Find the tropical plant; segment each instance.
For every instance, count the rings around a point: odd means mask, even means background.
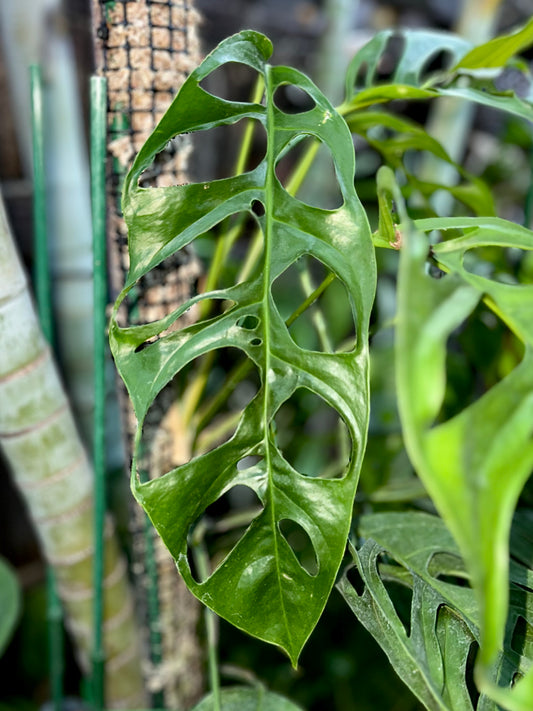
[[[350,559],[336,584],[352,611],[381,645],[398,674],[427,709],[530,710],[533,702],[531,549],[526,548],[528,512],[516,512],[511,557],[508,545],[515,509],[533,465],[533,411],[531,229],[496,216],[495,198],[485,182],[453,162],[442,146],[411,116],[397,114],[392,103],[455,97],[532,121],[533,84],[525,63],[515,56],[533,43],[533,19],[520,30],[477,47],[454,35],[425,31],[381,32],[356,54],[347,72],[345,101],[336,110],[308,78],[295,69],[268,64],[272,49],[268,38],[248,30],[223,41],[191,75],[134,162],[124,186],[123,209],[129,232],[130,272],[111,319],[110,341],[117,368],[129,391],[138,421],[131,487],[171,553],[188,587],[206,606],[247,633],[283,648],[294,664],[319,619],[339,573],[349,539]],[[148,170],[168,141],[179,134],[232,126],[242,120],[247,128],[234,175],[180,186],[150,188]],[[152,269],[179,250],[192,248],[210,264],[204,287],[166,318],[137,326],[119,325],[120,307]],[[392,455],[404,456],[401,477],[380,475],[380,486],[372,486],[364,461],[371,404],[379,420],[380,406],[370,387],[370,359],[388,372],[372,372],[372,380],[395,380],[382,388],[397,404],[402,428]],[[158,479],[147,480],[136,461],[152,444],[143,438],[143,421],[169,382],[177,397],[168,415],[178,422],[192,459],[184,462],[176,445],[176,467]],[[464,328],[479,328],[483,320],[506,332],[507,358],[499,352],[497,369],[482,367],[476,384],[454,388],[453,356]],[[232,61],[256,72],[257,82],[253,101],[230,101],[204,89],[209,76]],[[363,207],[354,186],[353,134],[373,148],[383,164],[373,179],[378,216]],[[399,250],[394,349],[390,346],[391,325],[373,304],[382,252]],[[330,153],[338,192],[335,207],[309,204],[302,185],[319,149]],[[424,151],[454,168],[458,179],[450,185],[422,179],[416,159]],[[213,695],[198,708],[233,708],[241,692],[230,690],[221,698],[214,675]],[[388,589],[393,582],[412,592],[408,616],[403,620]],[[436,215],[431,198],[441,190],[453,197],[453,215]],[[248,162],[254,135],[264,137],[264,155],[254,165]],[[525,88],[520,96],[504,87],[507,76],[518,73]],[[286,88],[302,101],[296,113],[287,110]],[[198,321],[180,328],[179,316],[195,308]],[[365,514],[354,503],[361,471]],[[476,692],[470,677],[474,656]],[[394,401],[387,426],[397,416]]]

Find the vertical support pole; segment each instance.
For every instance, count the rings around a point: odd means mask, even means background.
[[[33,222],[34,244],[34,281],[37,307],[43,333],[51,348],[53,341],[53,323],[47,238],[46,196],[44,158],[43,97],[42,73],[39,65],[31,65],[30,70],[31,106],[33,165]],[[48,646],[51,692],[53,711],[61,711],[62,706],[64,667],[64,648],[62,610],[56,587],[55,577],[49,565],[46,574]]]
[[[105,187],[107,95],[105,78],[93,76],[90,83],[90,93],[91,181],[92,226],[93,232],[94,328],[94,428],[93,459],[95,480],[94,533],[94,562],[93,581],[94,591],[92,675],[92,699],[95,710],[100,711],[104,706],[104,692],[105,652],[103,644],[103,587],[104,565],[104,533],[106,502],[105,481],[105,355],[107,284],[106,263],[106,210]]]

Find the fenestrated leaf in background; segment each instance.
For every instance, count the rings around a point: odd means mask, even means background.
[[[337,586],[354,613],[381,645],[397,673],[429,710],[464,711],[475,708],[479,711],[496,711],[497,707],[494,701],[482,694],[474,706],[472,700],[472,667],[479,636],[478,608],[474,592],[468,585],[467,575],[458,546],[440,517],[420,512],[367,514],[361,517],[358,530],[366,541],[359,552],[352,551],[365,587],[361,595],[357,593],[350,581],[350,570],[346,571]],[[525,621],[533,621],[532,571],[521,565],[513,565],[511,571],[511,602],[504,647],[490,670],[494,679],[502,686],[511,686],[516,674],[525,674],[530,666],[530,640]],[[410,612],[410,629],[408,634],[385,586],[390,580],[412,588],[413,594]]]
[[[0,558],[0,656],[1,656],[10,639],[16,624],[20,610],[20,590],[16,576],[6,562]]]
[[[301,711],[301,708],[282,696],[268,691],[261,687],[254,688],[246,687],[230,687],[221,689],[220,698],[221,704],[220,711]],[[215,707],[212,694],[207,695],[192,711],[215,711]]]
[[[399,407],[407,450],[419,476],[460,547],[479,606],[480,650],[477,680],[481,689],[506,708],[527,711],[533,696],[533,673],[529,673],[509,691],[495,686],[490,676],[491,666],[503,644],[509,597],[508,558],[508,540],[513,512],[520,492],[533,467],[533,323],[531,319],[532,286],[499,283],[468,272],[463,265],[465,251],[476,247],[496,245],[533,249],[533,232],[496,218],[442,219],[417,221],[417,229],[411,224],[402,224],[404,239],[399,271],[396,364]],[[434,425],[443,401],[446,381],[446,343],[449,336],[464,320],[484,295],[487,302],[524,344],[526,353],[519,365],[475,402],[447,421]],[[428,241],[418,229],[464,230],[464,236],[433,246],[433,253],[439,264],[450,273],[437,281],[427,274],[426,265],[429,252]]]
[[[376,270],[369,226],[353,186],[355,164],[352,139],[346,124],[308,78],[293,69],[267,65],[272,46],[265,36],[247,30],[221,43],[189,77],[164,117],[141,150],[125,182],[123,208],[129,231],[130,270],[125,288],[116,302],[109,338],[117,367],[128,388],[138,421],[137,451],[146,414],[159,391],[196,358],[229,345],[243,352],[259,371],[261,388],[241,412],[233,435],[228,441],[155,480],[142,483],[132,467],[132,489],[171,552],[189,588],[205,604],[239,628],[285,649],[294,663],[323,610],[344,552],[368,426],[368,324],[375,290]],[[135,282],[165,258],[189,244],[229,216],[248,213],[262,230],[264,247],[260,266],[246,282],[192,297],[181,308],[161,321],[137,327],[120,328],[116,319],[118,308]],[[167,141],[177,134],[228,124],[253,117],[265,127],[268,143],[265,159],[252,171],[224,180],[164,188],[139,188],[138,179]],[[353,350],[338,353],[309,351],[298,346],[291,337],[270,292],[274,280],[305,254],[321,262],[346,288],[356,330]],[[297,389],[310,391],[336,412],[348,430],[349,462],[343,475],[334,479],[297,472],[284,458],[276,442],[274,416]],[[262,506],[238,542],[207,580],[195,580],[187,556],[189,529],[207,508],[237,484],[254,490]],[[291,146],[310,134],[330,150],[344,204],[332,211],[310,207],[287,193],[276,176],[276,163]],[[240,62],[258,71],[266,86],[265,104],[228,102],[204,91],[199,83],[224,62]],[[165,332],[182,312],[209,297],[234,304],[220,314],[179,331]],[[305,570],[279,526],[285,519],[302,528],[314,551],[317,572]],[[288,84],[307,92],[315,107],[306,112],[289,115],[277,108],[272,98],[278,87]],[[240,463],[253,456],[253,465],[243,469]]]
[[[502,93],[492,81],[477,78],[472,68],[472,77],[457,73],[456,69],[471,52],[487,57],[490,51],[490,43],[473,49],[472,45],[462,38],[444,32],[401,29],[383,31],[374,36],[352,59],[346,74],[346,92],[344,102],[338,109],[345,117],[362,108],[394,100],[425,100],[445,96],[452,96],[508,112],[531,121],[533,117],[533,107],[525,98],[530,100],[533,92],[533,79],[525,67],[520,68],[530,89],[526,97],[517,96],[512,90]],[[531,21],[519,35],[510,35],[502,39],[501,52],[496,66],[501,67],[501,61],[511,59],[513,55],[530,45],[532,40]],[[390,72],[383,74],[383,64],[391,66]],[[466,66],[461,72],[468,71]]]
[[[441,582],[427,574],[427,567],[433,555],[447,550],[445,545],[450,541],[452,553],[455,545],[437,517],[417,520],[398,518],[409,514],[374,514],[365,518],[369,523],[376,516],[376,529],[384,534],[380,537],[391,543],[390,548],[369,538],[360,550],[353,553],[358,572],[351,570],[352,574],[359,574],[365,586],[360,596],[349,580],[350,570],[345,572],[337,587],[358,619],[380,644],[398,675],[429,711],[468,711],[472,709],[466,683],[466,665],[470,647],[475,641],[470,619],[477,609],[471,590]],[[412,588],[409,634],[398,614],[385,584],[392,581]],[[409,532],[409,538],[403,538],[413,554],[413,559],[405,563],[396,552],[387,523],[400,524],[399,533],[404,536]],[[386,572],[380,570],[380,559],[385,553],[401,565],[387,565]],[[455,613],[456,606],[467,609],[465,616]],[[448,683],[449,670],[453,670],[453,685]],[[453,703],[448,694],[454,695]]]

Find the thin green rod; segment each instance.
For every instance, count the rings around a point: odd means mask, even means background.
[[[221,711],[222,707],[221,702],[220,680],[218,658],[218,622],[216,614],[205,606],[204,611],[208,652],[208,665],[211,693],[212,691],[212,705],[213,711]],[[211,572],[209,569],[209,558],[203,541],[199,539],[193,542],[192,550],[195,563],[199,574],[202,580],[207,579]]]
[[[102,630],[103,624],[104,533],[106,503],[105,480],[105,353],[107,286],[106,261],[106,207],[105,190],[107,95],[105,78],[92,76],[90,83],[91,192],[93,243],[93,282],[94,298],[93,317],[94,339],[94,425],[93,460],[95,481],[94,486],[94,524],[93,617],[92,684],[92,703],[97,711],[104,708],[104,669],[105,655]]]
[[[53,324],[47,238],[44,154],[43,88],[41,68],[37,65],[31,65],[30,72],[32,130],[33,166],[34,272],[34,279],[37,307],[42,330],[46,339],[51,347],[53,340]],[[60,711],[62,707],[64,670],[64,648],[62,608],[57,592],[53,570],[48,566],[46,576],[47,604],[46,616],[47,622],[49,665],[53,711]]]

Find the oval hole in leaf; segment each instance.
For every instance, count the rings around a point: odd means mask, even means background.
[[[467,657],[465,672],[465,680],[468,692],[474,709],[477,709],[480,693],[476,685],[474,678],[475,661],[479,650],[479,646],[478,642],[474,640],[470,645]]]
[[[518,284],[521,267],[523,261],[531,251],[515,248],[504,248],[496,246],[488,246],[474,248],[467,250],[463,256],[463,268],[470,273],[501,283],[510,284]]]
[[[212,95],[227,101],[240,102],[246,102],[250,101],[254,85],[258,77],[257,71],[248,65],[240,62],[230,61],[222,64],[217,67],[206,76],[199,84],[200,87]]]
[[[144,188],[159,187],[164,187],[175,184],[181,180],[186,179],[182,169],[179,165],[183,165],[183,161],[178,159],[178,156],[185,156],[189,154],[191,141],[188,135],[178,135],[168,141],[164,149],[157,154],[149,165],[142,173],[138,182],[140,186]],[[147,130],[152,130],[153,126],[153,119],[150,113],[146,112],[147,119],[146,126],[138,128],[145,134]],[[140,145],[135,146],[135,150],[139,150],[142,145],[142,141]],[[139,113],[134,111],[134,114]]]
[[[297,471],[306,476],[326,478],[341,478],[346,472],[350,461],[351,439],[346,425],[338,412],[320,397],[306,388],[298,388],[278,410],[274,418],[276,441],[277,445],[287,462]]]
[[[315,157],[312,170],[308,171],[295,196],[309,206],[327,210],[333,210],[342,206],[345,202],[337,181],[334,162],[329,148],[321,142],[318,152]],[[317,140],[313,137],[305,137],[283,152],[276,164],[275,173],[282,186],[287,189],[294,171],[300,160],[306,152]]]
[[[248,330],[255,330],[260,324],[260,319],[255,315],[248,315],[244,316],[237,320],[236,325],[241,328]]]
[[[409,637],[411,629],[411,608],[413,596],[412,587],[413,582],[411,573],[391,558],[386,554],[383,553],[377,556],[377,563],[378,571],[384,586],[393,605],[399,619]]]
[[[138,353],[164,337],[174,332],[191,325],[200,323],[224,312],[228,311],[234,306],[235,302],[224,299],[210,299],[208,298],[194,304],[189,308],[173,323],[159,334],[142,343],[135,348],[135,353]],[[140,323],[140,318],[145,319],[150,316],[170,308],[172,305],[162,300],[162,303],[157,305],[157,309],[142,309],[138,311],[134,311],[130,317],[130,323]],[[175,309],[178,304],[174,304]]]
[[[387,83],[391,81],[401,58],[404,52],[406,44],[405,38],[399,34],[391,34],[388,39],[379,59],[373,79],[373,83]]]
[[[315,550],[311,540],[306,530],[298,523],[291,519],[283,519],[278,522],[278,527],[282,535],[292,550],[300,565],[309,575],[313,577],[317,575],[319,568]]]
[[[369,67],[367,62],[362,62],[358,68],[355,78],[354,83],[354,89],[357,90],[361,89],[367,86],[367,81],[368,71]]]
[[[141,456],[139,460],[139,469],[144,480],[160,476],[178,466],[186,463],[195,457],[212,450],[230,439],[234,434],[243,410],[260,390],[260,376],[258,370],[242,351],[233,347],[219,348],[203,357],[195,359],[183,368],[157,396],[151,405],[144,422],[141,443]],[[204,357],[210,360],[207,381],[197,411],[200,420],[198,433],[195,440],[192,439],[191,431],[184,419],[183,408],[184,395],[205,362]],[[250,365],[240,380],[223,390],[227,374],[246,361]]]
[[[366,587],[359,571],[357,565],[353,564],[347,569],[346,573],[346,577],[349,582],[359,597],[363,595]]]
[[[246,118],[232,124],[217,126],[205,131],[196,132],[191,134],[193,143],[196,148],[194,160],[190,162],[189,172],[193,181],[198,182],[208,182],[216,180],[235,176],[234,168],[244,131],[251,121],[254,127],[251,146],[245,167],[245,171],[251,171],[257,167],[265,157],[267,143],[265,130],[260,121]]]
[[[188,326],[199,323],[223,312],[228,311],[233,307],[235,302],[223,299],[210,299],[208,298],[196,303],[185,311],[170,327],[136,347],[135,352],[137,353],[143,350],[163,337]],[[163,302],[158,305],[158,311],[149,309],[139,311],[138,314],[134,312],[130,319],[131,324],[136,322],[136,317],[143,320],[164,308],[169,307],[168,303]],[[205,309],[204,318],[202,318],[202,310]],[[147,321],[147,323],[152,323],[152,321]]]
[[[197,566],[194,553],[191,548],[199,538],[209,561],[210,575],[220,566],[236,545],[254,519],[261,513],[264,508],[259,498],[253,489],[245,485],[237,484],[231,488],[206,508],[203,514],[195,521],[190,530],[188,550],[188,559],[192,575],[198,583],[204,582],[207,578],[201,575]]]
[[[179,306],[196,293],[203,271],[202,264],[192,249],[188,246],[165,259],[139,279],[128,293],[121,307],[127,312],[128,324],[137,325],[152,323],[164,317]],[[178,323],[172,329],[180,328],[195,320],[197,316],[194,308],[181,316]]]
[[[224,253],[217,281],[212,288],[228,288],[242,281],[242,269],[250,250],[254,250],[256,259],[251,269],[251,274],[261,268],[261,258],[263,247],[263,234],[258,224],[258,220],[251,211],[236,213],[214,226],[211,230],[196,238],[192,243],[192,248],[198,255],[203,265],[203,272],[208,273],[220,241],[231,237],[229,246]],[[198,285],[199,292],[205,291],[206,287],[205,280],[199,280]]]
[[[437,552],[432,555],[427,567],[428,573],[437,580],[451,584],[457,585],[463,587],[468,586],[468,578],[463,560],[459,556],[445,552]]]
[[[446,342],[446,359],[445,363],[446,381],[443,403],[436,419],[437,422],[445,422],[479,400],[488,390],[514,369],[522,359],[524,351],[524,345],[490,309],[480,302],[464,323],[452,332]]]
[[[256,455],[249,455],[241,459],[237,464],[237,470],[242,471],[256,467],[264,458],[260,456]]]
[[[342,281],[336,277],[316,299],[289,327],[289,332],[296,345],[307,350],[328,352],[349,351],[355,348],[356,329],[354,312],[348,292]],[[319,288],[330,272],[324,264],[306,253],[287,268],[272,284],[271,293],[279,313],[284,320],[292,319],[296,311],[309,295]]]
[[[533,655],[533,627],[523,616],[519,615],[516,621],[511,640],[511,647],[514,651],[523,656],[530,659]]]
[[[303,89],[293,84],[282,84],[276,88],[273,97],[274,103],[278,109],[288,114],[296,114],[308,112],[316,106],[314,99]]]
[[[251,210],[257,217],[261,217],[265,215],[265,208],[262,202],[258,200],[254,200],[251,204]]]
[[[419,71],[419,81],[423,83],[429,80],[433,76],[440,74],[448,70],[455,62],[454,57],[451,51],[444,49],[438,49],[426,59]]]

